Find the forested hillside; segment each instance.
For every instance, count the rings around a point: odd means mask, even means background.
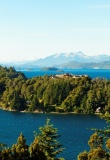
[[[14,68],[12,67],[8,68],[4,68],[0,66],[0,107],[4,109],[11,110],[24,111],[53,112],[51,111],[58,112],[66,112],[87,113],[91,113],[100,112],[110,112],[110,80],[102,79],[92,79],[89,77],[71,78],[73,77],[56,78],[52,78],[52,76],[47,76],[47,75],[40,77],[42,76],[31,78],[32,79],[27,79],[24,74],[20,72],[16,72]]]

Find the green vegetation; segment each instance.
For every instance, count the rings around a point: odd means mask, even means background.
[[[95,129],[95,133],[91,136],[89,142],[88,140],[88,144],[90,147],[90,151],[86,152],[88,151],[85,151],[81,153],[78,155],[78,159],[76,160],[110,160],[110,124],[106,127],[108,128],[104,128],[103,130],[99,130]],[[110,123],[110,114],[106,114],[102,117],[104,118]]]
[[[17,143],[12,145],[12,148],[6,147],[6,145],[2,144],[0,146],[0,160],[65,160],[62,158],[58,158],[58,154],[63,151],[63,148],[60,147],[62,146],[57,140],[57,139],[59,136],[58,131],[57,129],[52,126],[54,125],[49,124],[50,119],[47,119],[46,124],[45,123],[44,127],[40,127],[40,133],[36,133],[35,138],[31,145],[29,147],[26,143],[26,140],[22,133],[20,135],[17,140]]]
[[[110,113],[110,80],[102,79],[90,79],[92,78],[86,76],[77,78],[68,77],[60,78],[52,78],[52,76],[48,76],[46,75],[42,77],[36,77],[29,79],[26,78],[24,74],[20,72],[16,72],[14,68],[12,67],[8,68],[4,68],[0,66],[0,106],[2,109],[11,110],[23,111],[50,112],[66,112],[87,113],[91,113],[100,112],[106,113],[106,112]]]

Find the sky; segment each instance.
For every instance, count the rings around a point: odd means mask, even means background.
[[[87,55],[94,55],[105,54],[110,55],[110,0],[95,0],[89,1],[91,0],[4,0],[0,0],[0,61],[8,61],[29,60],[42,58],[56,53],[63,53],[76,52],[81,51]]]

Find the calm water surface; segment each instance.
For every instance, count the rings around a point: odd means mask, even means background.
[[[64,71],[63,69],[64,73],[68,73],[78,75],[84,75],[86,74],[92,78],[94,78],[98,77],[103,78],[103,77],[107,79],[110,79],[110,69],[64,69]],[[31,78],[35,76],[43,76],[47,74],[48,75],[58,74],[62,74],[61,72],[55,71],[43,71],[39,69],[35,70],[29,71],[26,70],[22,71],[28,78]]]
[[[71,114],[43,114],[27,113],[11,112],[0,110],[0,119],[1,117],[0,124],[0,142],[3,142],[10,146],[14,143],[16,143],[16,141],[21,131],[27,140],[27,144],[29,144],[33,141],[34,137],[34,131],[38,131],[39,127],[44,125],[46,121],[47,118],[50,118],[51,120],[50,122],[55,126],[53,127],[58,128],[59,132],[58,133],[62,136],[57,140],[60,141],[64,148],[66,148],[61,154],[61,156],[65,158],[67,160],[76,160],[77,158],[78,153],[85,150],[85,149],[88,150],[89,148],[87,144],[90,136],[90,135],[94,132],[88,129],[93,128],[102,128],[106,126],[106,122],[95,115],[91,115]]]

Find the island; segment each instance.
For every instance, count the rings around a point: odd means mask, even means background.
[[[57,71],[58,69],[54,67],[43,67],[45,68],[41,68],[41,70],[50,71]]]

